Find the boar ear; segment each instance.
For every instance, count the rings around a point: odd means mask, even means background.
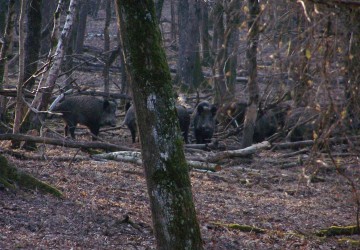
[[[127,102],[125,106],[125,111],[129,111],[128,110],[131,106],[132,104],[129,102]]]
[[[217,108],[214,104],[211,108],[211,112],[213,116],[215,116],[217,111]]]
[[[197,108],[198,113],[201,114],[204,110],[204,106],[203,105],[199,105]]]
[[[104,100],[103,105],[103,109],[105,110],[110,106],[110,102],[108,100]]]

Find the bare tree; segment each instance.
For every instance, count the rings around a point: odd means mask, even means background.
[[[180,85],[187,88],[192,89],[197,88],[202,81],[203,81],[203,77],[201,69],[200,55],[199,38],[200,40],[199,31],[199,22],[200,8],[199,1],[193,0],[180,0],[178,3],[178,17],[179,39],[179,49],[177,67],[177,80]]]
[[[4,84],[7,80],[6,69],[7,65],[8,57],[11,57],[11,48],[12,48],[11,44],[13,41],[13,37],[15,21],[15,0],[12,0],[8,2],[8,7],[6,23],[4,37],[3,42],[1,47],[0,45],[0,89],[3,89]],[[1,98],[0,96],[0,120],[4,121],[4,115],[6,103],[6,99],[3,95]]]
[[[11,44],[13,40],[14,27],[15,23],[15,15],[16,17],[15,9],[15,5],[16,1],[14,0],[10,0],[8,4],[8,10],[6,24],[4,37],[4,41],[1,48],[0,55],[0,88],[3,88],[4,74],[5,67],[11,53],[10,49],[12,48]]]
[[[241,21],[241,5],[242,1],[238,0],[234,0],[229,3],[224,2],[223,9],[226,14],[226,28],[223,34],[217,34],[224,37],[219,41],[223,41],[223,44],[220,44],[219,48],[215,62],[213,66],[214,84],[216,90],[215,97],[215,102],[221,104],[234,99],[237,65],[237,61],[239,41],[239,29]],[[220,19],[223,13],[218,13]],[[220,27],[218,28],[223,27],[219,24],[216,24]],[[222,21],[221,19],[218,21]]]
[[[4,31],[5,25],[6,27],[6,17],[7,7],[8,1],[6,0],[0,0],[0,39],[2,38]],[[1,52],[1,48],[2,44],[0,41],[0,50]]]
[[[125,58],[126,66],[129,73],[139,130],[142,150],[142,155],[152,214],[155,235],[158,249],[202,249],[202,243],[194,206],[192,196],[190,179],[183,149],[183,143],[176,114],[170,74],[165,53],[162,47],[161,36],[155,13],[154,2],[142,0],[136,1],[126,0],[116,0],[116,6]]]
[[[53,15],[57,14],[55,12],[58,5],[58,0],[48,0],[46,1],[42,1],[41,10],[41,14],[42,18],[41,25],[42,28],[41,33],[41,40],[40,53],[41,55],[45,55],[50,51],[51,47],[51,41],[52,29],[54,26],[53,20],[54,21],[57,17]]]
[[[24,106],[22,90],[23,92],[23,85],[25,73],[25,55],[24,50],[25,46],[25,31],[24,31],[26,11],[26,0],[21,0],[20,12],[19,23],[19,71],[17,87],[16,105],[15,110],[15,115],[13,128],[13,132],[14,134],[19,132],[22,118],[23,114],[23,104]],[[19,142],[13,141],[11,146],[15,147],[19,146]]]
[[[246,111],[244,125],[243,137],[242,146],[244,148],[249,146],[252,144],[255,125],[257,117],[257,111],[259,103],[259,90],[257,82],[257,49],[259,38],[259,20],[258,16],[260,11],[260,8],[258,0],[248,0],[248,4],[249,14],[250,18],[248,22],[248,26],[249,30],[247,40],[247,45],[248,45],[246,54],[247,58],[249,77],[247,85],[249,96],[248,107]]]
[[[69,5],[67,17],[59,39],[56,43],[53,43],[53,46],[56,46],[56,49],[49,52],[48,60],[52,63],[48,73],[47,77],[43,76],[38,86],[35,97],[32,103],[32,107],[39,111],[46,110],[50,100],[53,90],[55,86],[56,80],[59,74],[64,57],[68,42],[71,35],[72,27],[75,18],[77,13],[78,7],[78,0],[71,0]],[[59,22],[60,12],[63,7],[64,1],[63,0],[59,0],[57,11],[57,13],[55,16],[53,33],[52,35],[53,39],[57,37],[56,33],[57,34],[60,27]],[[39,128],[40,126],[39,122],[40,122],[38,114],[32,114],[32,117],[25,117],[24,122],[22,123],[26,124],[27,119],[30,119],[33,128]],[[28,111],[27,116],[30,115],[30,111]]]
[[[162,12],[164,1],[165,0],[155,0],[155,5],[156,15],[159,23],[160,23],[161,15],[162,17]]]
[[[89,3],[86,1],[82,1],[84,2],[80,2],[79,12],[78,17],[78,19],[76,23],[76,28],[73,30],[76,30],[75,37],[74,35],[75,40],[74,45],[74,51],[80,55],[83,51],[84,43],[86,31],[87,18],[89,10]]]
[[[109,53],[110,49],[110,40],[109,29],[111,18],[111,0],[106,0],[106,14],[104,30],[104,51],[106,55]],[[109,94],[109,72],[110,64],[109,60],[110,56],[107,56],[107,57],[103,71],[104,83],[104,92]]]
[[[27,18],[26,27],[27,27],[26,31],[25,46],[25,70],[24,81],[25,79],[24,87],[28,89],[32,89],[35,84],[35,77],[32,75],[37,71],[37,67],[39,58],[40,45],[41,37],[41,20],[42,22],[41,8],[42,0],[31,0],[26,12]]]
[[[360,112],[360,53],[360,22],[359,18],[360,14],[360,8],[349,8],[346,12],[348,13],[347,17],[347,26],[348,30],[347,34],[348,44],[348,49],[346,54],[346,58],[345,62],[346,68],[345,82],[346,82],[345,94],[347,98],[347,114],[350,119],[351,125],[353,128],[358,129],[360,126],[360,120],[359,116]]]

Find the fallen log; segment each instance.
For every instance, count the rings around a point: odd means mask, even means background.
[[[318,139],[317,141],[313,140],[308,140],[292,142],[280,143],[273,143],[273,148],[271,149],[295,149],[303,147],[312,146],[316,143],[328,143],[332,144],[347,143],[352,143],[358,145],[359,143],[358,141],[360,138],[359,136],[349,136],[351,137],[334,138]]]
[[[23,141],[39,143],[54,145],[66,147],[77,148],[82,148],[87,149],[91,148],[102,149],[110,151],[115,151],[124,150],[129,151],[134,150],[136,150],[131,148],[110,143],[101,142],[95,141],[78,141],[70,139],[57,139],[45,137],[32,136],[20,134],[0,134],[0,140],[6,140]]]
[[[128,151],[120,151],[116,152],[106,153],[101,154],[97,154],[92,156],[93,158],[98,160],[102,159],[113,160],[117,161],[128,162],[140,165],[142,164],[141,153],[142,152]],[[187,160],[187,163],[190,169],[192,168],[204,170],[211,171],[215,172],[221,170],[221,166],[220,165],[206,162],[201,162],[197,161]]]
[[[263,141],[263,142],[256,144],[254,144],[246,148],[237,150],[231,150],[219,152],[214,154],[207,157],[206,161],[213,163],[218,162],[224,159],[238,157],[247,157],[254,154],[255,153],[259,150],[262,149],[267,149],[271,147],[270,143],[267,141]]]

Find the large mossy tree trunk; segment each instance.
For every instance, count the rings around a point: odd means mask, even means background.
[[[243,135],[242,147],[244,148],[250,146],[253,142],[253,137],[255,125],[257,117],[257,112],[259,101],[259,88],[257,82],[257,50],[259,38],[259,21],[258,17],[260,10],[260,8],[258,0],[248,0],[248,4],[249,14],[250,18],[248,22],[248,27],[249,29],[247,43],[247,49],[246,53],[249,76],[247,85],[249,96],[248,106],[245,117]]]
[[[129,73],[138,124],[141,143],[143,161],[151,208],[155,235],[158,249],[202,249],[202,241],[194,207],[188,168],[184,155],[182,138],[176,113],[175,102],[172,87],[170,73],[162,44],[160,31],[158,25],[153,1],[141,0],[137,1],[125,0],[116,0],[116,7],[127,69]]]

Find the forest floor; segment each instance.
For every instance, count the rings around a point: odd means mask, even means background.
[[[285,160],[296,162],[296,157],[283,157],[294,150],[266,150],[258,152],[250,158],[235,158],[223,165],[221,170],[217,172],[190,171],[194,201],[205,249],[357,249],[351,243],[351,239],[359,240],[359,236],[346,236],[320,237],[315,234],[318,230],[335,225],[343,226],[356,224],[356,204],[353,191],[346,178],[339,174],[326,154],[316,154],[310,162],[305,161],[288,168],[280,162]],[[37,151],[30,153],[23,150],[15,150],[20,154],[46,155],[46,160],[21,159],[5,154],[12,164],[42,180],[53,185],[63,192],[64,198],[60,199],[34,191],[20,189],[15,192],[0,189],[0,249],[155,249],[155,240],[152,229],[152,222],[143,168],[134,164],[111,161],[97,161],[90,158],[87,152],[58,146],[44,145]],[[337,162],[341,167],[341,173],[351,178],[358,187],[360,172],[357,155],[345,154],[347,148],[343,146],[333,147],[333,153],[345,153],[338,155]],[[100,137],[106,141],[139,149],[139,143],[132,144],[128,130],[100,132]],[[102,43],[96,33],[101,33],[103,19],[96,19],[100,24],[95,23],[94,19],[90,19],[90,28],[97,29],[87,36],[88,44],[94,46]],[[88,74],[80,72],[77,77],[86,82],[95,81],[95,85],[102,83],[101,72]],[[245,232],[228,226],[228,224],[247,225],[265,229],[265,233]],[[58,161],[53,158],[62,155],[71,158],[75,155],[87,156],[89,160],[75,161]],[[0,149],[10,149],[10,141],[1,141]],[[77,140],[90,140],[90,135],[78,135]],[[316,177],[310,181],[309,176],[316,171]],[[62,122],[55,123],[59,129]],[[312,154],[310,149],[305,155]]]

